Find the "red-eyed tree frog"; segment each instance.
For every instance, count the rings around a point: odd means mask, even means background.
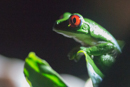
[[[77,61],[81,58],[82,54],[80,53],[82,53],[86,54],[86,58],[88,54],[89,59],[87,59],[88,61],[87,66],[89,74],[90,78],[91,77],[93,84],[97,84],[93,87],[96,87],[98,83],[100,83],[105,74],[107,73],[112,64],[113,64],[118,53],[121,53],[121,49],[117,41],[106,29],[95,22],[87,18],[85,18],[81,15],[78,13],[74,13],[72,14],[68,12],[66,12],[57,20],[53,28],[54,31],[65,36],[65,37],[72,38],[78,42],[82,44],[80,45],[82,46],[76,47],[70,51],[69,55],[68,55],[71,60],[75,60]],[[99,75],[98,73],[99,71]],[[97,80],[99,81],[96,81]]]

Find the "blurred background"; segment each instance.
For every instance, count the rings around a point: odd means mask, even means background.
[[[54,22],[65,12],[78,13],[82,14],[83,16],[91,19],[95,21],[104,27],[117,39],[124,40],[128,39],[130,28],[130,0],[76,0],[63,0],[65,1],[57,0],[53,0],[33,1],[29,0],[23,1],[14,1],[2,0],[4,1],[0,1],[0,54],[4,56],[8,57],[9,62],[5,62],[5,58],[1,57],[0,61],[0,69],[0,75],[2,76],[2,81],[0,77],[0,84],[7,80],[13,85],[18,82],[15,82],[11,79],[10,81],[9,79],[13,77],[8,78],[8,74],[11,74],[8,70],[12,69],[14,71],[12,75],[19,72],[17,72],[19,68],[15,68],[16,70],[17,71],[14,70],[10,67],[14,60],[14,59],[19,60],[15,62],[16,65],[18,61],[20,61],[21,65],[20,64],[21,69],[22,69],[24,62],[23,63],[24,60],[27,56],[30,51],[31,51],[35,52],[38,56],[47,61],[53,68],[55,70],[59,73],[64,73],[76,76],[84,80],[87,78],[87,73],[85,60],[83,59],[76,63],[74,61],[70,61],[67,56],[68,52],[74,47],[80,44],[71,39],[67,38],[52,31]],[[4,72],[8,72],[7,75],[3,75],[2,73]],[[0,86],[1,87],[12,87],[10,86]],[[23,86],[18,86],[21,87],[25,87]]]

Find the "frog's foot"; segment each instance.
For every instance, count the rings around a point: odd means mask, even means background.
[[[79,45],[78,47],[76,47],[69,52],[68,56],[70,60],[72,60],[76,61],[76,62],[80,60],[80,58],[85,54],[81,53],[77,53],[80,49]]]
[[[76,51],[76,53],[72,55],[68,55],[70,60],[75,60],[73,61],[78,62],[84,54],[82,53],[77,53]]]
[[[79,46],[74,48],[69,52],[68,56],[70,60],[74,60],[74,61],[78,62],[84,54],[82,53],[78,53],[79,50],[84,50],[85,52],[86,48],[87,47],[81,47]]]

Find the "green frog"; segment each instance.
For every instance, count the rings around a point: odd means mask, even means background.
[[[73,60],[78,61],[84,54],[89,56],[92,59],[88,59],[94,61],[93,63],[87,65],[87,66],[91,65],[92,65],[92,67],[90,66],[88,69],[90,73],[88,74],[91,74],[90,70],[91,71],[94,64],[96,65],[96,71],[98,68],[98,71],[96,72],[95,70],[93,74],[98,72],[99,71],[101,71],[101,75],[100,73],[99,77],[92,77],[93,78],[98,78],[99,82],[96,83],[98,83],[102,81],[102,79],[106,73],[107,73],[109,69],[115,61],[116,57],[120,52],[121,54],[121,48],[119,44],[120,43],[122,43],[122,41],[118,41],[114,38],[112,34],[108,32],[105,28],[100,25],[92,20],[87,18],[84,18],[81,14],[77,13],[74,13],[72,14],[68,12],[66,12],[59,18],[61,19],[56,20],[55,24],[53,28],[53,30],[59,34],[61,34],[66,37],[70,38],[74,38],[73,39],[81,44],[81,46],[78,46],[72,49],[68,55],[71,60]],[[93,84],[95,80],[96,79],[92,79]],[[78,52],[81,51],[83,52]],[[91,77],[91,75],[89,76]]]

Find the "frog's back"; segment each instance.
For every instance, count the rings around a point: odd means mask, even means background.
[[[87,24],[89,25],[90,29],[91,30],[89,30],[92,37],[103,40],[104,41],[110,42],[114,44],[117,48],[118,51],[121,52],[121,50],[115,38],[103,27],[97,23],[90,19],[86,18],[84,19]]]

